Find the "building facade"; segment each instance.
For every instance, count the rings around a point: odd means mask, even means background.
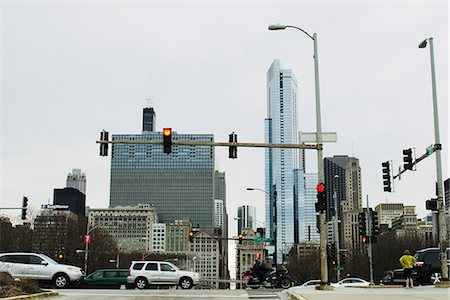
[[[66,181],[66,187],[69,188],[73,188],[78,190],[84,194],[85,196],[86,194],[86,177],[85,173],[81,173],[81,169],[73,169],[71,174],[70,172],[68,175]]]
[[[289,247],[293,245],[295,241],[295,218],[294,177],[294,169],[298,169],[298,150],[282,148],[266,148],[265,153],[265,172],[266,212],[265,216],[268,232],[273,239],[273,209],[274,195],[276,190],[277,202],[277,248],[281,249],[286,246]],[[294,75],[290,69],[283,69],[279,60],[275,59],[267,73],[267,116],[265,120],[265,143],[297,143],[298,139],[297,120],[297,81]],[[281,261],[282,257],[282,251],[278,251],[277,261]]]
[[[255,243],[254,240],[256,238],[256,234],[254,230],[250,228],[243,228],[244,238],[241,244],[238,243],[236,246],[236,280],[242,280],[242,276],[243,272],[251,269],[258,258],[261,261],[265,259],[266,253],[264,246],[262,246],[262,243]]]
[[[86,197],[84,193],[77,189],[68,187],[70,188],[54,189],[54,194],[53,198],[54,205],[68,205],[69,207],[68,209],[74,213],[79,215],[85,217],[86,213]]]
[[[317,202],[317,193],[316,188],[318,181],[318,175],[315,173],[306,173],[301,169],[295,171],[296,193],[297,202],[296,209],[298,233],[298,241],[295,243],[301,243],[316,242],[320,240],[320,236],[317,229],[317,213],[315,209],[315,205]]]
[[[163,148],[161,144],[112,144],[110,198],[110,206],[134,206],[140,203],[153,204],[157,210],[160,222],[167,223],[189,217],[194,226],[212,231],[214,227],[214,149],[210,146],[191,146],[173,145],[171,154],[163,153]],[[148,132],[143,134],[112,135],[112,141],[119,141],[162,142],[162,132]],[[214,142],[213,134],[178,134],[172,131],[172,141],[177,142]]]
[[[238,235],[243,232],[241,228],[250,228],[256,231],[257,227],[256,220],[256,208],[253,206],[246,205],[238,207],[237,212],[237,222],[238,228],[237,235]]]
[[[173,222],[166,224],[166,236],[165,249],[166,253],[186,253],[190,251],[189,233],[192,227],[192,223],[186,219],[184,220],[176,220]]]
[[[354,157],[342,156],[325,157],[324,162],[325,187],[327,199],[327,212],[326,210],[327,221],[330,221],[335,214],[334,205],[335,200],[337,203],[337,211],[340,221],[340,248],[353,249],[360,248],[361,244],[358,227],[358,215],[362,208],[361,170],[359,164],[359,159]]]
[[[221,259],[220,243],[218,239],[212,234],[204,230],[195,233],[191,243],[191,256],[193,261],[192,265],[194,271],[200,273],[202,278],[215,279],[220,279],[220,257]],[[213,288],[219,288],[219,282],[206,282],[201,284],[206,287]]]
[[[136,251],[141,251],[146,252],[152,250],[152,246],[153,228],[154,224],[158,223],[158,217],[155,207],[148,204],[139,204],[135,206],[118,207],[95,209],[90,209],[89,214],[89,224],[90,228],[100,228],[104,230],[116,240],[118,245],[119,250],[127,252]]]
[[[378,215],[379,224],[387,224],[388,228],[392,228],[392,222],[394,219],[399,217],[403,215],[404,211],[404,207],[402,203],[380,203],[375,207],[375,211],[379,214]]]

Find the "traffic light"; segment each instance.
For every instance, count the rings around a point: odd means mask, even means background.
[[[374,212],[371,208],[371,221],[372,225],[371,230],[371,241],[372,243],[376,243],[377,242],[377,238],[379,234],[380,228],[379,230],[379,225],[378,214],[375,210]]]
[[[361,236],[365,236],[367,235],[366,220],[366,215],[365,211],[363,211],[359,213],[358,218],[359,232]]]
[[[426,209],[429,210],[434,211],[438,211],[438,203],[437,198],[433,198],[431,199],[426,201]]]
[[[340,265],[342,266],[346,264],[346,254],[344,252],[340,252]]]
[[[194,233],[195,232],[191,231],[188,233],[189,239],[189,240],[192,244],[193,241]]]
[[[413,164],[412,153],[412,149],[411,148],[403,150],[403,155],[404,155],[403,159],[404,163],[404,169],[407,170],[413,170]]]
[[[26,220],[27,209],[28,203],[28,198],[24,196],[23,198],[22,207],[21,216],[21,220]]]
[[[325,187],[323,183],[319,183],[316,188],[317,190],[317,200],[318,198],[316,205],[316,212],[323,212],[326,210],[327,204],[326,196],[325,191]]]
[[[64,253],[63,252],[59,252],[57,256],[59,261],[63,262],[64,260]]]
[[[368,239],[366,235],[362,235],[362,243],[368,243]]]
[[[229,158],[236,159],[237,157],[237,146],[229,146]],[[229,142],[232,143],[236,143],[237,141],[237,134],[235,134],[234,132],[231,134],[229,134]]]
[[[383,181],[384,191],[386,192],[390,192],[392,191],[391,184],[391,178],[390,165],[389,161],[387,161],[382,163]]]
[[[100,156],[108,156],[108,143],[101,143],[100,146]],[[106,142],[108,141],[109,133],[104,130],[101,132],[100,141],[102,142]]]
[[[163,131],[163,146],[164,150],[163,151],[168,154],[172,152],[172,129],[170,128],[164,128]]]
[[[241,232],[238,236],[239,245],[240,244],[242,244],[243,236],[243,235]]]
[[[333,260],[336,260],[337,256],[336,258],[336,245],[335,243],[331,243],[329,246],[328,253],[329,257]]]

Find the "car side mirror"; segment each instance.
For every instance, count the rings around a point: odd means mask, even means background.
[[[49,263],[46,261],[41,261],[41,265],[47,266]]]

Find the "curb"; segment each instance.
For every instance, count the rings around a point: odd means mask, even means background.
[[[308,298],[306,298],[303,296],[294,292],[286,291],[284,292],[287,292],[285,293],[290,295],[290,299],[295,300],[308,300]],[[285,299],[283,298],[279,297],[282,299]]]
[[[33,294],[16,296],[12,297],[2,298],[2,300],[12,300],[29,299],[36,299],[46,297],[58,296],[59,294],[59,292],[55,291],[47,291],[45,292],[44,292]]]
[[[345,288],[357,288],[374,289],[393,288],[402,288],[405,286],[401,285],[370,285],[368,286],[348,286]]]

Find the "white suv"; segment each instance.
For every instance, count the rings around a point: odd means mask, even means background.
[[[130,266],[126,283],[135,285],[139,289],[144,289],[151,285],[177,285],[184,289],[190,289],[195,285],[199,284],[200,278],[200,274],[195,272],[185,271],[181,270],[170,262],[151,261],[133,261]]]
[[[60,264],[49,257],[42,254],[17,252],[18,253],[0,253],[0,272],[5,272],[9,274],[14,278],[23,278],[42,281],[52,281],[56,288],[65,288],[71,283],[79,281],[84,275],[81,268],[74,266]]]

